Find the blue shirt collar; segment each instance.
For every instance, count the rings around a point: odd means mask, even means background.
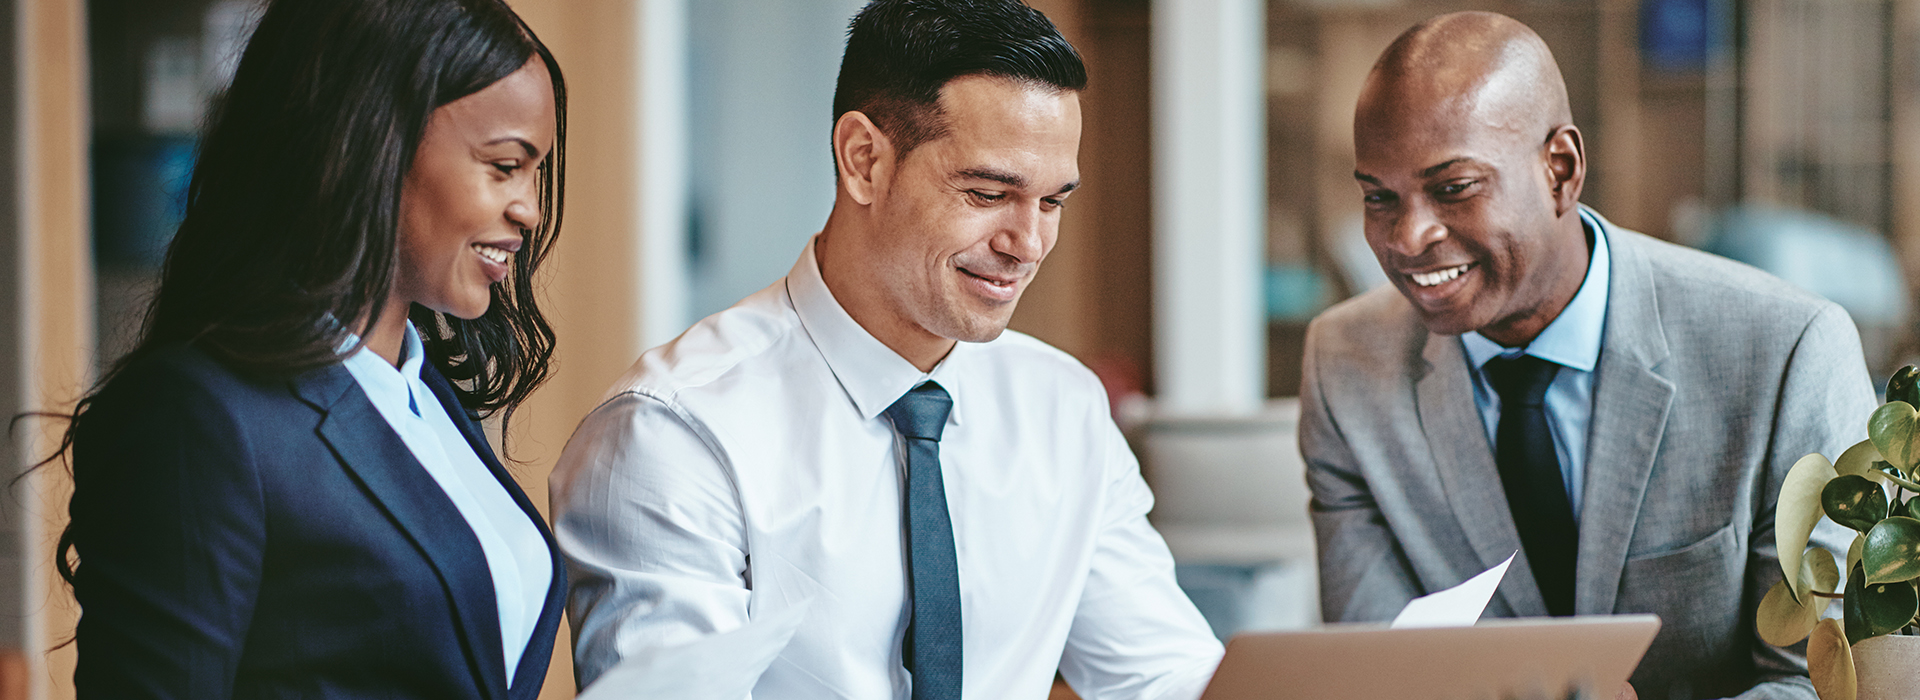
[[[1589,267],[1585,279],[1574,297],[1556,318],[1526,347],[1518,351],[1504,347],[1474,331],[1461,334],[1461,342],[1473,367],[1478,368],[1495,356],[1525,354],[1532,355],[1578,371],[1591,372],[1596,366],[1602,342],[1610,280],[1610,256],[1603,224],[1583,206],[1580,213],[1582,224],[1593,238]]]

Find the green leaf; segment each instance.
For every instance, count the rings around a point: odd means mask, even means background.
[[[1809,605],[1803,605],[1792,597],[1791,589],[1783,579],[1772,586],[1759,605],[1756,615],[1756,623],[1759,636],[1767,643],[1775,646],[1784,647],[1797,643],[1807,637],[1820,617],[1819,610]],[[1813,596],[1807,596],[1807,603],[1831,600]]]
[[[1802,572],[1803,582],[1807,584],[1809,590],[1832,594],[1838,592],[1840,577],[1839,570],[1835,564],[1833,555],[1822,548],[1816,546],[1808,548],[1809,555],[1803,556]],[[1812,603],[1824,612],[1825,603]],[[1815,597],[1817,601],[1829,601],[1833,599]]]
[[[1900,401],[1913,405],[1920,406],[1920,368],[1909,365],[1894,372],[1890,377],[1886,386],[1886,401]]]
[[[1800,602],[1794,599],[1787,581],[1783,580],[1776,583],[1763,598],[1756,615],[1757,628],[1763,640],[1776,646],[1788,646],[1805,639],[1834,599],[1808,595]],[[1812,548],[1811,553],[1805,557],[1800,576],[1813,590],[1831,593],[1837,585],[1839,576],[1831,555],[1819,548]]]
[[[1920,576],[1920,519],[1905,517],[1889,517],[1873,527],[1866,535],[1866,542],[1862,549],[1862,564],[1867,575],[1865,582],[1869,584],[1906,581]]]
[[[1831,619],[1822,619],[1816,625],[1809,638],[1807,649],[1807,659],[1811,679],[1820,700],[1857,700],[1857,679],[1849,645],[1838,621]]]
[[[1823,455],[1808,454],[1793,465],[1783,480],[1776,508],[1775,528],[1776,546],[1784,578],[1790,582],[1794,598],[1799,601],[1807,595],[1804,583],[1796,574],[1801,568],[1802,556],[1813,528],[1823,514],[1820,497],[1825,484],[1837,476],[1833,466]]]
[[[1872,529],[1875,525],[1888,516],[1888,500],[1881,486],[1862,476],[1854,475],[1843,475],[1830,480],[1822,490],[1822,505],[1827,517],[1842,525],[1863,533]]]
[[[1868,625],[1865,618],[1865,612],[1861,605],[1866,578],[1860,568],[1850,570],[1846,585],[1845,596],[1842,602],[1844,626],[1847,642],[1851,644],[1868,637]]]
[[[1904,474],[1887,462],[1874,462],[1874,468],[1886,482],[1909,491],[1920,493],[1920,483],[1916,483],[1909,479],[1908,475]]]
[[[1920,592],[1911,580],[1884,584],[1866,584],[1862,590],[1859,605],[1866,627],[1864,638],[1886,634],[1902,628],[1920,612]]]
[[[1912,405],[1902,401],[1893,401],[1880,407],[1869,418],[1869,435],[1872,442],[1884,458],[1903,473],[1910,473],[1920,456],[1914,449],[1915,429],[1920,426],[1920,416]]]
[[[1866,537],[1864,533],[1856,537],[1850,546],[1845,564],[1846,570],[1851,571],[1857,566],[1859,566],[1862,558],[1862,553]]]
[[[1875,462],[1884,463],[1884,459],[1873,445],[1871,440],[1863,440],[1844,451],[1833,464],[1837,474],[1841,475],[1854,474],[1882,482],[1886,480],[1886,476],[1875,468]]]

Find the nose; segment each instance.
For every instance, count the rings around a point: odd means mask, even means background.
[[[505,210],[505,218],[518,228],[532,230],[539,225],[541,218],[538,178],[525,178],[527,184],[519,189],[509,201]]]
[[[1448,234],[1447,228],[1434,214],[1430,207],[1416,200],[1407,202],[1392,220],[1386,233],[1384,247],[1402,257],[1411,258],[1418,257],[1433,245],[1445,239]]]
[[[1058,213],[1042,212],[1038,201],[1029,206],[1008,207],[1002,229],[993,239],[993,250],[1024,264],[1037,263],[1045,256],[1057,235]]]

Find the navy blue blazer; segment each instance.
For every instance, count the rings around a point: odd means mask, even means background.
[[[567,584],[552,533],[492,452],[477,425],[456,400],[447,381],[429,365],[422,376],[478,455],[544,536],[552,554],[553,584],[510,689],[507,685],[497,601],[482,547],[458,510],[372,405],[346,368],[336,364],[286,379],[255,379],[237,374],[194,348],[164,347],[129,367],[106,386],[77,425],[72,456],[76,491],[70,506],[79,561],[74,589],[83,610],[76,634],[79,656],[75,677],[79,699],[453,698],[533,700],[547,672]]]

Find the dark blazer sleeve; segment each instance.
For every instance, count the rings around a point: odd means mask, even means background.
[[[74,589],[83,611],[76,633],[80,647],[75,679],[78,699],[230,699],[262,577],[266,510],[260,480],[252,465],[243,414],[225,398],[216,372],[196,372],[191,363],[161,363],[130,366],[98,398],[77,425],[72,458],[76,491],[70,506],[79,563]]]

